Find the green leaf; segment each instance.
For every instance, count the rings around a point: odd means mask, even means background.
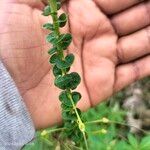
[[[74,55],[72,54],[70,54],[66,56],[65,60],[58,59],[56,62],[57,67],[60,69],[65,69],[70,68],[74,61]]]
[[[53,54],[50,59],[49,61],[51,64],[55,64],[57,59],[58,59],[59,56],[57,54]]]
[[[72,106],[68,106],[62,103],[61,106],[62,110],[65,111],[70,111],[72,108]]]
[[[74,61],[75,58],[73,54],[68,54],[65,58],[65,60],[67,63],[72,65]],[[68,66],[68,68],[69,68],[69,67]]]
[[[129,142],[133,148],[137,148],[138,146],[138,142],[136,138],[131,134],[128,134],[128,138]]]
[[[55,77],[60,76],[58,75],[62,75],[62,73],[61,69],[60,69],[55,65],[53,68],[53,73]]]
[[[61,7],[61,2],[58,1],[57,4],[57,9],[58,11]]]
[[[72,129],[76,127],[77,125],[75,121],[66,121],[64,124],[64,126],[68,129]]]
[[[50,44],[56,45],[57,41],[57,39],[53,31],[52,33],[48,34],[46,38],[47,42],[52,43]]]
[[[51,9],[49,5],[45,7],[43,11],[42,15],[47,16],[51,15]]]
[[[76,120],[77,118],[75,114],[76,113],[73,113],[69,111],[64,111],[63,113],[62,111],[62,116],[64,120]]]
[[[66,72],[69,72],[70,71],[70,67],[68,68],[66,68]]]
[[[78,129],[74,130],[74,134],[72,134],[71,139],[76,143],[81,143],[83,138],[83,136],[80,130],[77,128]]]
[[[63,50],[66,50],[68,46],[69,46],[72,41],[72,37],[71,34],[67,33],[68,34],[61,34],[58,40],[58,45],[59,43],[60,47],[62,47]]]
[[[72,104],[70,98],[68,96],[67,91],[64,91],[60,93],[59,98],[60,101],[67,106],[72,106]]]
[[[72,72],[74,73],[67,74],[63,76],[60,76],[56,77],[55,81],[55,85],[61,89],[65,90],[66,89],[72,89],[72,90],[76,88],[79,84],[81,80],[81,79],[78,73]]]
[[[80,93],[78,92],[73,92],[72,94],[72,98],[75,104],[77,104],[77,103],[81,98],[82,97]]]
[[[43,28],[46,29],[53,31],[54,29],[53,24],[49,23],[47,23],[43,25]]]
[[[150,149],[150,136],[147,136],[143,138],[140,144],[140,150],[146,150]]]
[[[57,48],[55,47],[51,48],[48,52],[48,54],[52,55],[53,54],[57,52]]]
[[[67,15],[64,13],[60,15],[58,19],[59,23],[60,28],[61,27],[64,27],[66,25],[67,19]]]

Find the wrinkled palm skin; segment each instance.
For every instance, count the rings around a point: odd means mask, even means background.
[[[41,15],[42,10],[44,6],[43,2],[38,2],[35,4],[30,4],[6,0],[8,3],[2,6],[0,18],[0,57],[14,80],[25,102],[37,129],[40,128],[55,124],[61,121],[61,111],[58,98],[60,90],[54,86],[54,78],[51,70],[52,68],[49,63],[49,56],[47,52],[51,45],[45,41],[45,37],[49,32],[41,28],[43,24],[50,21],[51,17],[45,17]],[[116,73],[116,69],[120,63],[118,55],[118,36],[110,20],[99,8],[94,1],[86,0],[70,0],[70,2],[64,3],[60,12],[67,12],[69,15],[69,21],[66,27],[61,29],[61,32],[70,32],[73,36],[73,41],[66,52],[74,53],[76,58],[71,71],[77,72],[81,75],[82,81],[77,90],[82,93],[82,98],[78,105],[83,111],[109,97],[115,92],[126,86],[126,81],[120,81],[119,83]],[[123,75],[120,71],[120,76]]]

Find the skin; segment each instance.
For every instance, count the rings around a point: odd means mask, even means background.
[[[63,32],[70,32],[73,36],[73,41],[67,52],[75,54],[76,59],[71,70],[77,72],[81,75],[82,81],[77,90],[82,93],[82,98],[78,105],[84,111],[91,107],[96,105],[131,83],[145,77],[150,75],[150,1],[126,0],[113,0],[109,1],[101,0],[70,0],[64,2],[60,12],[67,12],[69,15],[69,22],[67,26],[60,31]],[[60,91],[53,84],[54,79],[51,71],[52,67],[48,62],[49,58],[47,51],[51,45],[45,42],[45,37],[48,32],[41,28],[43,24],[50,21],[51,17],[45,17],[41,15],[45,3],[39,0],[4,0],[0,2],[0,57],[15,82],[32,117],[34,124],[37,129],[46,127],[61,122],[61,111],[58,96]]]

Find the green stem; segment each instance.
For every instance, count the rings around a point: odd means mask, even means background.
[[[58,18],[57,13],[57,5],[56,0],[49,0],[49,5],[51,6],[51,10],[53,22],[54,27],[55,31],[54,31],[57,37],[59,37],[60,33],[59,28]]]
[[[144,130],[139,128],[132,125],[130,125],[123,123],[115,121],[108,120],[110,121],[107,123],[111,124],[110,123],[118,124],[124,126],[133,127],[141,131],[146,134],[150,134],[150,133]],[[93,121],[85,122],[85,124],[91,124],[104,123],[103,120],[95,120]],[[105,124],[106,124],[106,123],[105,122]]]
[[[59,25],[58,18],[57,9],[57,5],[56,0],[48,0],[49,2],[50,8],[51,6],[51,12],[52,14],[51,17],[52,15],[54,30],[55,28],[54,32],[57,38],[60,36]],[[64,55],[63,52],[59,46],[57,46],[57,48],[59,52],[58,52],[60,57],[63,59],[64,59]]]
[[[47,133],[49,133],[61,131],[66,130],[66,128],[59,128],[55,129],[47,130]]]
[[[88,147],[88,145],[86,137],[85,132],[82,132],[83,135],[86,148],[86,150],[90,149]]]
[[[60,36],[59,25],[57,11],[57,5],[56,0],[48,0],[49,2],[50,8],[51,6],[51,11],[52,15],[53,23],[55,31],[54,32],[57,38]],[[78,122],[77,121],[80,130],[82,133],[84,138],[86,149],[87,150],[88,150],[88,146],[85,133],[85,126],[81,119],[79,114],[78,113],[77,109],[72,98],[71,94],[71,90],[68,90],[68,94],[71,101],[71,102],[76,114]],[[60,46],[57,46],[58,52],[59,55],[62,60],[64,59],[64,55],[63,50],[60,50],[62,49],[58,47]],[[67,73],[66,70],[62,70],[63,75],[65,75]]]
[[[78,113],[77,109],[75,105],[71,95],[71,91],[69,89],[68,91],[68,95],[71,101],[72,105],[74,109],[78,120],[78,124],[79,128],[83,135],[84,140],[86,149],[86,150],[90,149],[88,147],[88,145],[85,133],[85,125],[82,121],[79,114]]]

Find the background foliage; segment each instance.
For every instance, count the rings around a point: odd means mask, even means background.
[[[143,131],[139,130],[139,132],[135,134],[131,133],[130,132],[130,125],[129,127],[126,121],[127,112],[123,109],[122,105],[125,99],[131,95],[133,94],[131,92],[129,95],[127,91],[130,91],[130,88],[127,88],[117,94],[109,99],[109,100],[102,103],[96,107],[91,109],[83,114],[83,116],[86,120],[91,121],[99,119],[101,119],[104,117],[110,119],[110,120],[115,122],[119,122],[119,124],[117,123],[110,123],[106,124],[102,123],[92,124],[87,125],[88,137],[88,141],[90,149],[91,150],[150,150],[150,134],[149,129],[144,133]],[[76,147],[73,142],[68,139],[65,138],[62,131],[54,132],[50,134],[45,138],[41,136],[41,132],[39,130],[36,134],[36,136],[37,136],[33,142],[25,146],[23,150],[80,150],[81,148]],[[148,77],[138,82],[138,85],[141,90],[142,88],[144,103],[145,101],[148,111],[150,108],[150,77]],[[48,131],[48,132],[54,129],[56,129],[59,127],[54,127],[46,130]],[[46,139],[48,138],[49,140]]]

